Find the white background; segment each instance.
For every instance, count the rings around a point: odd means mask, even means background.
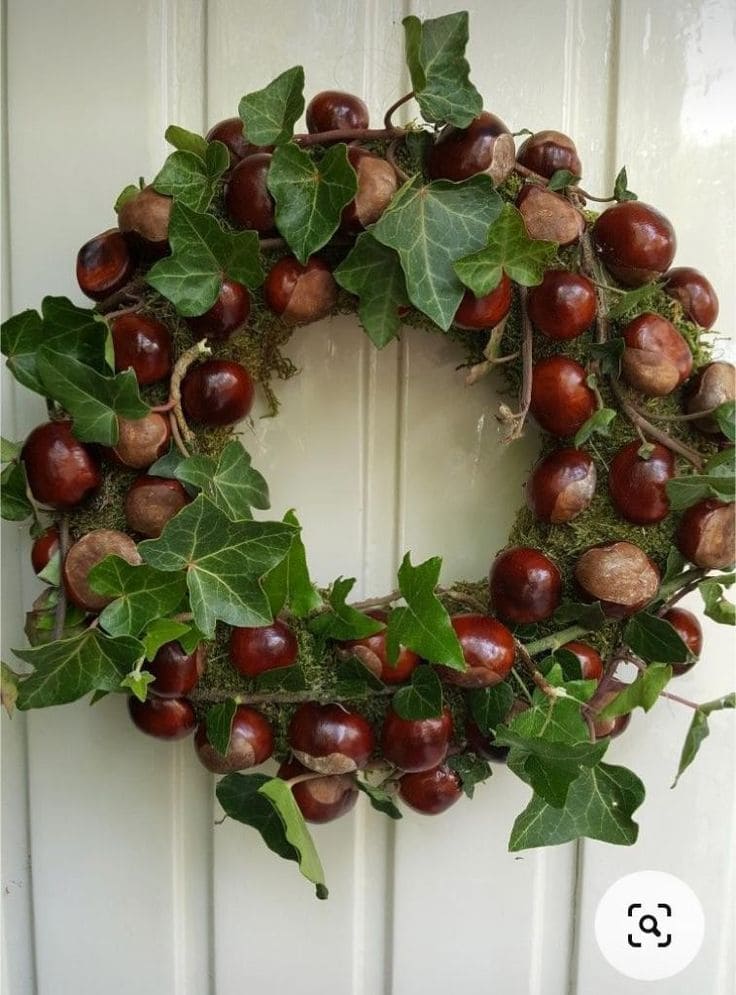
[[[315,832],[332,891],[328,903],[318,903],[296,869],[267,853],[252,831],[233,823],[217,827],[212,778],[195,762],[191,743],[163,744],[135,733],[119,699],[3,719],[3,995],[223,995],[290,990],[300,995],[476,993],[618,995],[642,991],[607,965],[594,945],[593,918],[598,899],[617,876],[639,869],[664,869],[685,878],[704,902],[705,946],[693,965],[658,991],[728,995],[734,975],[732,937],[734,807],[732,714],[716,715],[701,757],[673,793],[669,789],[689,714],[664,701],[646,719],[639,714],[609,755],[639,772],[648,787],[639,843],[630,850],[590,842],[510,856],[505,844],[529,790],[501,770],[475,797],[436,821],[408,814],[398,827],[361,806],[354,816]],[[308,91],[339,87],[366,95],[377,122],[388,103],[409,89],[402,58],[401,16],[444,14],[452,5],[440,2],[248,0],[6,0],[4,113],[10,133],[4,159],[3,313],[37,306],[45,292],[81,299],[72,274],[78,245],[113,223],[112,204],[122,186],[153,175],[166,154],[162,131],[170,121],[197,130],[236,112],[238,98],[297,62],[306,65]],[[259,422],[244,440],[271,483],[276,513],[297,503],[318,580],[353,574],[366,594],[386,591],[402,551],[445,556],[446,577],[481,576],[507,534],[535,448],[533,433],[513,454],[502,451],[493,415],[495,396],[487,381],[466,392],[454,368],[460,355],[442,340],[416,331],[377,355],[352,320],[339,319],[297,332],[289,348],[305,375],[279,388],[284,410],[277,420]],[[576,138],[589,191],[609,191],[618,166],[628,165],[631,187],[673,219],[680,244],[676,262],[703,268],[721,293],[723,332],[734,328],[734,5],[732,0],[476,0],[471,6],[470,63],[487,105],[515,129],[561,128]],[[37,593],[21,529],[3,527],[4,648],[19,644],[22,613]],[[734,685],[728,633],[708,624],[704,659],[676,690],[703,701]],[[38,400],[6,383],[3,399],[4,435],[19,439],[44,416]]]

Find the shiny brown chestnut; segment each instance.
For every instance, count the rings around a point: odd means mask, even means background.
[[[526,500],[528,506],[538,520],[552,524],[562,524],[573,520],[590,506],[595,493],[597,482],[597,470],[592,458],[585,452],[571,447],[556,450],[538,462],[533,469],[526,485]]]
[[[496,288],[487,294],[477,298],[470,290],[466,290],[452,322],[458,327],[470,330],[485,330],[493,328],[501,322],[509,313],[512,302],[512,283],[504,272]]]
[[[190,368],[183,380],[181,393],[184,413],[188,419],[210,427],[232,425],[243,419],[250,411],[253,405],[255,390],[252,378],[243,366],[233,361],[212,359]]]
[[[494,611],[505,621],[515,624],[529,624],[549,619],[560,604],[562,593],[562,576],[556,564],[537,549],[526,547],[514,547],[499,553],[492,565],[489,578],[491,603]]]
[[[102,479],[99,466],[90,449],[78,440],[72,433],[72,423],[68,421],[46,423],[36,427],[28,436],[21,452],[21,459],[24,463],[29,486],[35,500],[44,505],[61,510],[73,508],[80,503],[100,486]]]
[[[684,557],[692,563],[704,569],[713,570],[725,569],[732,566],[736,560],[734,520],[735,503],[726,503],[713,499],[705,499],[685,510],[676,534],[676,545]]]
[[[428,770],[403,774],[399,781],[399,795],[402,801],[416,812],[428,815],[437,815],[445,811],[458,801],[463,793],[459,777],[452,769],[444,763]]]
[[[157,697],[166,698],[186,697],[195,688],[205,668],[205,649],[202,643],[192,652],[187,654],[178,641],[172,641],[162,645],[145,669],[156,678],[148,687],[148,693]]]
[[[229,648],[229,658],[233,668],[246,677],[255,678],[261,674],[274,669],[291,666],[296,663],[299,650],[297,640],[292,629],[283,621],[277,619],[269,625],[258,627],[235,627],[232,631]]]
[[[55,525],[44,530],[35,540],[32,546],[31,553],[31,561],[34,572],[39,574],[47,567],[51,560],[58,551],[60,547],[60,537],[59,532]]]
[[[126,534],[118,530],[98,529],[84,535],[69,547],[62,569],[63,582],[68,599],[83,611],[98,612],[114,600],[114,596],[102,595],[93,590],[89,583],[89,574],[95,566],[111,555],[119,556],[131,565],[139,565],[142,561],[135,542]]]
[[[135,268],[135,260],[124,235],[117,229],[110,229],[87,242],[80,249],[77,256],[76,273],[78,284],[85,295],[95,301],[100,301],[122,289],[130,280]]]
[[[703,634],[701,624],[694,613],[681,607],[672,607],[662,616],[664,620],[670,623],[685,644],[692,657],[689,661],[671,664],[674,675],[679,676],[689,671],[697,661],[702,651],[703,641]]]
[[[337,302],[337,286],[329,266],[317,257],[310,258],[307,264],[303,266],[294,256],[287,256],[278,261],[269,271],[264,284],[264,294],[267,305],[288,324],[295,325],[313,322],[328,315]]]
[[[206,721],[200,721],[195,736],[195,748],[199,759],[204,766],[213,773],[227,774],[259,765],[271,757],[274,746],[274,733],[270,722],[260,711],[245,705],[238,705],[233,718],[228,746],[225,754],[220,754],[210,742],[207,736]]]
[[[517,154],[517,162],[536,173],[549,179],[559,170],[567,170],[576,177],[582,177],[582,168],[575,144],[570,137],[559,131],[548,129],[533,134],[524,141]]]
[[[657,314],[647,312],[637,317],[628,324],[622,333],[625,345],[622,361],[622,377],[629,385],[647,396],[665,396],[681,384],[691,375],[693,364],[692,353],[685,339],[669,321]]]
[[[640,525],[650,525],[661,521],[667,516],[670,507],[665,485],[676,475],[676,463],[671,450],[659,444],[653,445],[650,454],[647,458],[640,457],[641,441],[634,441],[621,448],[611,461],[609,473],[609,490],[612,502],[619,515],[627,521]]]
[[[700,271],[691,267],[676,267],[669,270],[665,275],[664,291],[680,303],[687,318],[702,328],[710,329],[716,321],[719,311],[719,303],[717,295],[711,283]]]
[[[565,197],[534,184],[526,184],[518,194],[516,204],[523,218],[526,231],[531,239],[555,242],[562,246],[568,246],[577,242],[585,229],[585,219],[579,210]]]
[[[458,128],[453,125],[445,125],[428,152],[426,163],[427,171],[432,180],[446,179],[457,182],[481,173],[489,174],[495,187],[503,182],[512,171],[515,163],[515,144],[507,126],[496,115],[484,110],[467,128]]]
[[[267,186],[267,179],[273,155],[266,153],[255,153],[244,158],[232,169],[226,186],[224,203],[226,213],[231,222],[239,228],[255,230],[263,235],[273,234],[275,230],[275,205]]]
[[[418,655],[404,646],[400,647],[398,658],[394,666],[389,663],[387,649],[387,631],[384,629],[377,633],[359,640],[344,641],[337,644],[338,652],[343,657],[356,657],[378,678],[386,684],[400,684],[407,680],[419,662]],[[376,610],[367,613],[369,617],[385,623],[388,619],[388,613]]]
[[[335,90],[326,90],[313,95],[306,108],[306,121],[308,132],[312,134],[338,130],[352,130],[369,128],[369,109],[361,98],[351,93]]]
[[[451,616],[451,623],[460,643],[466,667],[463,671],[439,665],[434,668],[444,682],[468,689],[493,686],[499,683],[510,673],[515,657],[515,644],[511,632],[496,619],[486,615],[469,613]]]
[[[336,704],[321,705],[315,702],[308,702],[299,706],[292,717],[288,730],[288,743],[296,759],[309,769],[325,775],[346,774],[365,767],[375,747],[375,737],[370,723],[360,714]]]
[[[239,160],[256,153],[273,151],[273,146],[260,146],[250,143],[247,139],[244,132],[244,121],[239,117],[231,117],[218,122],[210,129],[205,137],[208,142],[218,141],[224,144],[229,150],[231,167],[235,165]]]
[[[144,258],[161,258],[169,251],[168,234],[171,213],[173,205],[173,198],[157,192],[152,186],[148,186],[124,200],[118,212],[118,228],[126,235],[129,245],[133,245]]]
[[[124,501],[124,512],[128,528],[146,538],[158,538],[169,520],[192,500],[183,485],[177,480],[155,476],[142,475],[135,480],[127,492]]]
[[[164,414],[152,411],[140,419],[130,419],[118,418],[119,436],[117,442],[111,451],[113,458],[123,466],[133,469],[146,469],[168,450],[171,437],[171,429],[169,420]]]
[[[594,546],[582,553],[576,562],[574,569],[575,579],[584,596],[592,601],[600,600],[602,609],[609,617],[618,618],[626,617],[639,611],[657,595],[660,579],[659,570],[643,550],[628,541],[617,541]]]
[[[412,772],[428,770],[440,764],[445,758],[453,732],[453,721],[449,708],[444,708],[441,717],[409,720],[400,718],[390,706],[386,713],[382,729],[381,740],[382,752],[387,760],[403,771]]]
[[[533,368],[530,410],[542,429],[553,435],[561,437],[574,435],[596,411],[596,398],[594,392],[587,384],[587,372],[578,362],[561,355],[556,355],[535,363]]]
[[[688,414],[711,411],[722,404],[736,400],[736,368],[733,364],[723,361],[715,361],[699,369],[696,376],[688,387],[685,407]],[[720,425],[712,415],[704,414],[703,418],[697,419],[694,423],[699,430],[708,434],[721,435]]]
[[[674,230],[667,218],[654,208],[642,202],[630,200],[622,202],[606,209],[596,220],[592,230],[593,243],[606,268],[616,280],[628,287],[636,287],[655,280],[669,269],[675,254],[676,238]]]
[[[111,332],[116,372],[132,368],[139,384],[145,386],[160,382],[170,375],[172,368],[172,346],[171,335],[166,325],[148,316],[135,313],[129,313],[113,319],[111,323]]]
[[[542,283],[530,289],[528,295],[528,314],[535,327],[544,334],[555,341],[568,341],[576,338],[589,329],[595,319],[597,307],[595,288],[589,279],[583,275],[565,270],[548,270],[544,275]]]
[[[341,221],[341,229],[349,231],[359,231],[378,220],[390,202],[398,187],[397,175],[391,164],[384,159],[356,146],[350,146],[347,152],[348,161],[357,173],[357,192],[355,197],[343,210]]]
[[[184,319],[197,338],[227,339],[230,335],[245,324],[249,318],[251,306],[250,296],[246,287],[235,281],[223,279],[216,302],[201,316]]]
[[[307,822],[321,824],[335,820],[350,811],[356,804],[359,793],[354,776],[346,774],[311,778],[293,785],[291,790],[298,807]],[[310,772],[297,761],[292,759],[279,767],[277,776],[286,781]]]
[[[129,715],[139,730],[153,737],[168,740],[176,740],[184,738],[192,733],[196,725],[196,719],[193,705],[185,698],[158,698],[152,697],[143,702],[131,695],[128,701]]]
[[[581,673],[581,678],[585,680],[599,680],[603,675],[603,661],[598,651],[593,647],[587,643],[573,640],[559,647],[575,655],[580,663]]]

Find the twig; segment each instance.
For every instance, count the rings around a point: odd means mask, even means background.
[[[554,652],[566,643],[577,639],[581,636],[586,635],[591,629],[580,625],[575,625],[559,631],[546,637],[540,638],[524,645],[525,651],[531,657],[536,656],[544,652],[550,651]]]
[[[402,597],[401,592],[396,589],[387,595],[370,598],[359,602],[352,603],[351,607],[359,611],[371,608],[382,607],[388,606]]]
[[[606,197],[600,197],[592,195],[578,187],[575,188],[584,199],[599,203],[606,203],[614,201],[616,199],[614,196]]]
[[[267,251],[273,249],[283,248],[287,246],[286,239],[279,237],[270,237],[268,238],[263,238],[259,239],[259,248],[264,251]]]
[[[389,129],[395,128],[392,119],[395,112],[400,107],[414,97],[414,91],[412,90],[394,102],[386,111],[384,117],[384,128]]]
[[[499,356],[501,342],[503,338],[508,320],[508,315],[492,329],[488,342],[483,350],[484,360],[471,366],[466,374],[465,383],[469,386],[477,382],[488,374],[495,366],[507,363],[517,358],[520,353],[516,352],[505,356]]]
[[[667,597],[657,613],[660,616],[664,615],[672,606],[678,602],[688,594],[695,590],[706,576],[707,571],[703,569],[696,569],[698,570],[689,571],[683,575],[683,579],[689,578],[680,588]]]
[[[537,687],[548,697],[554,700],[560,697],[560,690],[549,683],[541,672],[538,670],[526,648],[520,641],[515,639],[514,641],[517,655]]]
[[[181,405],[181,383],[189,367],[198,359],[205,355],[211,355],[211,350],[207,345],[206,339],[202,339],[194,345],[181,354],[174,367],[170,382],[170,392],[169,399],[172,404],[172,412],[180,431],[182,440],[188,443],[194,440],[194,433],[190,430],[185,418]],[[176,437],[172,420],[172,434]]]
[[[380,129],[341,129],[311,134],[302,134],[294,136],[294,141],[299,145],[305,147],[317,145],[327,145],[340,142],[388,140],[401,137],[407,134],[407,129],[395,127]]]
[[[251,705],[264,704],[294,704],[315,701],[322,703],[330,703],[355,702],[355,694],[346,697],[329,693],[321,695],[312,689],[300,692],[259,692],[251,694],[245,693],[237,696],[238,703]],[[225,696],[222,691],[196,689],[190,696],[193,702],[202,703],[221,702]],[[370,691],[371,697],[392,695],[395,691],[395,687],[387,687]]]
[[[190,457],[189,451],[182,438],[176,418],[172,409],[169,413],[169,420],[172,436],[175,444],[181,455],[186,459]]]
[[[138,313],[143,305],[143,300],[138,297],[132,297],[131,299],[136,302],[126,307],[121,307],[114,310],[105,312],[105,318],[108,320],[113,320],[127,314]]]
[[[62,580],[57,590],[57,599],[52,636],[53,641],[60,639],[64,629],[66,618],[67,600],[65,587]],[[60,562],[62,569],[69,547],[69,523],[68,516],[64,514],[58,518],[59,544],[59,552]]]
[[[704,464],[701,454],[684,443],[674,438],[664,431],[651,424],[647,417],[627,398],[619,380],[615,377],[610,377],[611,388],[619,404],[629,420],[635,428],[640,429],[648,436],[684,458],[700,471]]]
[[[395,153],[398,145],[399,139],[396,139],[390,143],[386,150],[385,157],[393,168],[399,179],[402,183],[407,182],[411,177],[404,171],[397,161]]]
[[[548,179],[545,177],[524,166],[517,161],[514,166],[514,172],[518,175],[533,182],[543,186],[548,186]]]
[[[501,420],[512,425],[510,433],[506,438],[506,442],[511,442],[522,437],[524,425],[530,408],[532,389],[533,357],[533,330],[527,307],[528,291],[526,287],[520,287],[520,297],[522,321],[522,381],[519,398],[519,412],[505,412],[502,405]]]
[[[129,300],[133,297],[137,297],[138,292],[146,288],[146,281],[141,277],[137,277],[129,282],[125,287],[96,304],[95,310],[102,315],[106,315],[118,308],[118,306]]]

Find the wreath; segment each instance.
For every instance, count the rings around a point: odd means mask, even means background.
[[[16,380],[47,400],[49,419],[18,444],[3,440],[2,517],[31,523],[33,566],[46,587],[26,617],[29,647],[16,650],[21,673],[3,665],[3,702],[9,712],[122,694],[138,729],[166,740],[191,735],[204,766],[221,775],[216,794],[227,816],[256,828],[272,851],[294,862],[325,898],[324,874],[306,822],[324,822],[350,811],[360,793],[389,818],[400,819],[399,801],[422,813],[439,814],[490,776],[492,762],[505,762],[534,792],[511,829],[510,850],[555,844],[585,836],[628,846],[636,841],[644,786],[633,771],[603,761],[612,737],[625,729],[632,711],[665,696],[694,710],[675,781],[694,759],[714,711],[734,707],[734,694],[697,704],[667,690],[671,680],[694,665],[703,643],[699,620],[675,603],[697,588],[709,618],[734,625],[736,612],[723,593],[734,580],[734,367],[711,356],[718,299],[706,278],[692,268],[672,268],[676,237],[669,220],[630,191],[622,168],[611,197],[595,197],[581,189],[581,162],[572,139],[556,131],[515,133],[484,108],[464,58],[469,16],[462,11],[430,20],[404,19],[412,91],[387,110],[382,128],[369,128],[368,109],[359,97],[331,90],[314,95],[306,109],[308,134],[293,134],[304,107],[304,69],[295,66],[240,101],[239,116],[220,122],[204,137],[172,125],[165,136],[174,149],[152,182],[126,187],[115,203],[118,224],[79,249],[76,276],[93,309],[53,296],[2,324],[2,351]],[[393,592],[350,604],[354,580],[339,577],[324,591],[312,583],[296,513],[268,521],[268,487],[232,427],[249,415],[257,383],[277,413],[276,381],[297,373],[283,349],[297,327],[333,314],[354,313],[378,350],[410,326],[454,339],[467,381],[481,391],[484,375],[499,369],[510,391],[497,416],[509,441],[519,438],[530,414],[543,431],[543,447],[505,549],[493,560],[488,578],[439,586],[441,559],[402,560]],[[398,127],[393,114],[412,99],[423,120]],[[281,762],[277,775],[241,773],[273,756]],[[587,204],[608,203],[597,216]]]

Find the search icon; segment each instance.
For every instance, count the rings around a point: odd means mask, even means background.
[[[660,938],[662,935],[658,927],[658,922],[655,916],[650,914],[647,914],[640,917],[639,924],[639,928],[642,933],[655,935]]]

